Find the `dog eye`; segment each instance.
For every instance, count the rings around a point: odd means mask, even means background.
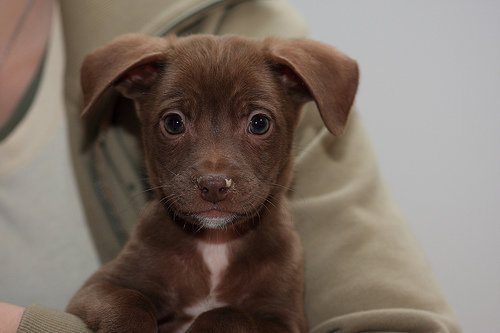
[[[252,117],[249,126],[248,130],[251,134],[258,135],[262,135],[266,133],[269,130],[270,126],[270,122],[268,117],[262,114],[257,114]]]
[[[165,117],[164,123],[164,127],[167,132],[168,133],[174,135],[180,134],[184,132],[185,128],[184,123],[182,118],[179,114],[173,113],[171,113]]]

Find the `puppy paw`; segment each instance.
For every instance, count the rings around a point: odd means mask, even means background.
[[[215,333],[236,332],[243,333],[258,332],[259,330],[253,319],[250,315],[236,309],[229,307],[223,307],[221,308],[217,308],[203,313],[199,315],[187,331],[187,333]]]
[[[137,332],[146,333],[156,333],[158,330],[156,319],[148,312],[141,309],[129,309],[126,311],[121,310],[121,311],[113,313],[109,313],[102,318],[96,330],[97,333],[133,333]]]
[[[102,333],[131,333],[135,332],[148,333],[156,333],[158,330],[158,326],[154,307],[146,297],[136,290],[122,288],[114,286],[101,284],[103,285],[94,285],[80,291],[68,306],[67,311],[79,317],[86,323],[88,328],[95,332]]]

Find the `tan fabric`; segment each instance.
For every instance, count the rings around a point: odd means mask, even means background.
[[[302,237],[306,253],[306,304],[311,332],[460,332],[459,328],[452,312],[438,286],[431,270],[408,226],[380,178],[375,158],[358,116],[353,113],[344,137],[336,139],[325,130],[312,102],[306,108],[296,139],[296,172],[291,196],[296,224]],[[143,194],[137,202],[137,191],[142,187],[140,149],[130,132],[111,126],[87,152],[81,154],[81,131],[73,130],[73,144],[75,148],[75,160],[90,226],[103,260],[109,259],[120,247],[145,198]],[[72,127],[78,128],[79,90],[76,71],[83,55],[92,48],[107,41],[117,34],[132,31],[155,33],[161,31],[155,21],[171,18],[160,10],[160,2],[168,8],[170,1],[149,1],[149,9],[142,8],[144,2],[124,1],[117,2],[94,0],[92,1],[63,3],[68,42],[67,105],[71,118],[70,123]],[[234,33],[255,37],[276,36],[306,36],[305,26],[300,17],[281,0],[246,1],[227,11],[214,10],[209,17],[191,27],[189,32]],[[128,157],[129,162],[117,168],[110,165],[110,161],[126,161]],[[185,1],[190,5],[204,1]],[[127,14],[127,21],[119,17]],[[122,5],[124,13],[117,9]]]
[[[305,133],[300,139],[310,144],[299,143],[293,199],[293,210],[306,252],[306,307],[312,332],[361,332],[370,331],[393,332],[459,332],[453,313],[446,302],[427,262],[410,229],[381,180],[373,153],[357,115],[353,114],[344,138],[336,139],[323,129],[314,130],[314,123],[321,126],[314,110],[308,110],[300,128],[311,135],[309,142]]]
[[[20,333],[85,333],[91,333],[91,331],[87,329],[82,321],[78,318],[60,311],[53,310],[36,304],[33,304],[26,307],[24,314],[17,332]]]

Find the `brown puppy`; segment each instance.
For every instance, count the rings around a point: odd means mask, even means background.
[[[154,190],[154,199],[119,256],[90,277],[68,305],[68,311],[81,317],[91,329],[101,332],[284,332],[306,332],[306,321],[303,306],[303,278],[302,249],[288,210],[285,196],[291,176],[293,134],[303,104],[313,98],[329,131],[337,135],[342,133],[357,88],[358,72],[354,61],[330,47],[320,43],[302,39],[258,41],[235,36],[216,36],[201,35],[182,38],[157,38],[138,35],[125,35],[88,55],[82,67],[82,82],[86,115],[92,117],[100,100],[114,88],[124,96],[133,100],[140,120],[146,161],[150,184]]]

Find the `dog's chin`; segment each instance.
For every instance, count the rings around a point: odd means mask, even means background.
[[[224,229],[232,225],[236,224],[245,219],[245,216],[234,212],[227,212],[217,209],[210,209],[205,211],[189,212],[176,210],[176,211],[169,210],[169,214],[172,216],[174,221],[178,221],[182,224],[187,222],[189,225],[197,226],[196,229]]]
[[[194,222],[197,224],[206,229],[223,229],[239,220],[240,216],[236,214],[228,213],[217,211],[211,211],[207,212],[194,213],[189,216],[194,220]]]
[[[195,227],[195,229],[211,229],[215,230],[220,229],[225,229],[233,225],[246,224],[247,221],[255,221],[255,219],[260,219],[261,214],[261,210],[257,209],[260,207],[258,203],[254,202],[253,203],[255,207],[248,207],[248,205],[238,205],[246,208],[243,211],[233,210],[234,207],[226,207],[213,204],[201,203],[193,203],[185,206],[191,206],[201,208],[196,210],[185,210],[175,205],[164,206],[175,223],[176,220],[181,225],[185,226],[186,223]]]

